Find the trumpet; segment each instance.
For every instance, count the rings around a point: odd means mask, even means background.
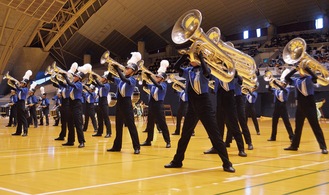
[[[278,86],[281,86],[282,87],[284,88],[286,85],[286,83],[281,81],[278,79],[277,79],[274,77],[272,72],[270,71],[266,71],[264,75],[264,80],[269,82],[269,84],[272,88],[276,89],[280,89],[281,88]],[[277,83],[277,86],[276,84],[274,84],[274,82]]]
[[[144,66],[144,63],[139,63],[139,68],[142,72],[141,73],[141,81],[144,81],[145,80],[147,84],[152,84],[152,81],[148,78],[147,73],[151,75],[150,76],[154,78],[155,76],[155,74],[153,73]],[[143,91],[144,91],[148,94],[150,94],[150,90],[145,86],[143,86]]]
[[[202,16],[199,10],[194,9],[185,13],[178,19],[173,28],[171,37],[174,43],[179,44],[183,44],[189,40],[193,42],[189,49],[181,52],[189,55],[191,61],[199,61],[195,54],[202,52],[204,57],[205,62],[209,65],[212,74],[219,79],[225,82],[230,82],[234,78],[235,72],[235,66],[233,60],[214,42],[214,38],[219,40],[219,38],[215,36],[210,38],[205,34],[200,26],[202,20]]]
[[[52,69],[50,69],[55,75],[53,76],[56,76],[56,79],[64,83],[66,83],[66,81],[63,75],[64,74],[66,74],[71,82],[73,79],[73,78],[72,74],[68,73],[68,72],[63,70],[56,65],[56,62],[53,62],[52,67]]]
[[[20,82],[18,80],[13,77],[9,75],[9,71],[4,75],[3,79],[8,79],[7,84],[13,88],[17,89],[16,88],[16,84],[17,86]]]
[[[113,66],[114,64],[119,67],[119,69],[123,72],[125,69],[125,67],[111,58],[110,56],[110,52],[108,51],[106,51],[106,53],[105,51],[101,57],[100,62],[102,64],[108,63],[108,69],[109,73],[110,73],[116,77],[120,77],[119,76],[117,72],[114,68]]]
[[[66,82],[64,78],[62,77],[63,76],[54,72],[54,69],[52,69],[52,65],[50,66],[48,66],[44,74],[45,75],[50,75],[50,80],[54,83],[58,85],[59,85],[58,81],[54,78],[56,77],[58,78],[62,81],[64,80]]]
[[[174,74],[170,74],[169,77],[170,81],[171,81],[173,82],[172,87],[174,89],[178,92],[180,92],[184,90],[185,90],[186,86],[185,84],[180,81],[176,79]]]
[[[305,40],[299,37],[297,37],[288,42],[283,51],[283,60],[288,64],[293,64],[299,62],[298,69],[298,71],[304,74],[309,74],[304,70],[307,66],[308,67],[318,75],[317,83],[323,86],[327,86],[329,83],[329,73],[328,71],[323,65],[306,53],[306,44]]]

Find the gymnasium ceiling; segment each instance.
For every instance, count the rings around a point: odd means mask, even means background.
[[[75,61],[82,63],[84,54],[91,54],[92,63],[97,63],[104,50],[110,50],[112,55],[122,58],[129,58],[131,51],[136,51],[138,41],[144,41],[146,51],[155,51],[164,47],[169,44],[173,44],[171,38],[171,30],[177,19],[185,12],[192,9],[199,9],[203,16],[201,26],[205,31],[214,26],[219,27],[223,36],[239,33],[248,29],[264,28],[271,24],[277,26],[314,20],[321,16],[328,15],[329,9],[329,0],[324,0],[88,0],[0,0],[0,74],[3,75],[12,65],[16,65],[22,48],[40,48],[44,52],[49,52],[49,56],[43,63],[49,63],[55,59],[60,66],[68,68]]]

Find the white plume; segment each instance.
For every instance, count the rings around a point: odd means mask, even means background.
[[[42,95],[43,93],[44,95],[45,91],[44,87],[40,87],[40,91]]]
[[[32,75],[32,71],[31,70],[27,70],[29,71],[26,71],[25,76],[24,74],[23,79],[29,80],[30,76]]]
[[[86,73],[91,73],[92,71],[92,65],[88,63],[86,64],[85,64],[82,66],[86,68],[84,69],[88,72]]]
[[[141,53],[139,52],[131,52],[132,57],[128,60],[127,64],[131,63],[138,64],[136,63],[142,59]]]
[[[81,73],[87,74],[89,70],[88,69],[86,65],[90,65],[91,68],[91,65],[90,64],[86,64],[77,68],[78,70],[78,72],[83,72]]]
[[[69,73],[74,74],[76,71],[78,67],[78,63],[76,62],[74,62],[71,66],[71,67],[68,71]]]
[[[163,60],[160,62],[160,66],[157,72],[160,73],[165,73],[167,69],[167,68],[169,65],[169,61],[167,60]]]
[[[36,82],[32,82],[31,86],[30,84],[30,89],[28,90],[33,91],[37,85],[37,83]]]

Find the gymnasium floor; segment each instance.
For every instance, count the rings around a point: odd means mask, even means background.
[[[29,135],[25,137],[10,135],[16,131],[14,127],[5,127],[8,120],[4,118],[0,119],[0,191],[0,195],[15,194],[27,195],[32,194],[107,194],[231,194],[308,194],[329,194],[329,155],[323,155],[307,122],[305,123],[299,151],[284,151],[283,148],[289,146],[290,142],[282,121],[279,122],[277,141],[268,143],[271,129],[271,118],[259,118],[261,135],[256,135],[251,119],[248,121],[253,140],[254,150],[245,150],[249,157],[239,157],[235,140],[228,149],[230,159],[234,165],[237,173],[228,173],[223,171],[218,155],[206,155],[202,153],[211,147],[210,142],[202,125],[199,123],[196,129],[196,134],[191,140],[186,153],[183,168],[177,169],[165,169],[163,166],[171,161],[175,152],[179,136],[171,136],[172,142],[172,148],[166,149],[161,133],[156,133],[152,146],[145,146],[141,148],[141,154],[134,155],[130,137],[127,129],[124,127],[123,147],[120,153],[110,153],[105,150],[111,148],[115,137],[114,117],[111,117],[113,134],[111,138],[97,137],[92,137],[91,125],[85,134],[86,142],[86,147],[81,149],[77,148],[78,143],[71,147],[65,147],[61,145],[65,141],[54,141],[60,132],[60,127],[44,126],[29,129]],[[140,142],[146,141],[146,133],[142,132],[147,124],[142,119],[137,119],[136,124],[139,132]],[[321,123],[327,143],[329,138],[328,122],[322,119]],[[167,118],[168,125],[171,133],[174,131],[175,127],[171,118]],[[290,120],[294,128],[294,120]]]

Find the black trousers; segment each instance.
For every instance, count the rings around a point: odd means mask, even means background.
[[[152,97],[149,102],[148,113],[148,123],[150,123],[150,126],[147,132],[148,134],[146,141],[146,142],[150,142],[153,141],[154,133],[154,128],[156,122],[158,124],[160,129],[161,129],[164,140],[166,143],[170,143],[170,139],[169,132],[164,113],[164,106],[163,101],[155,101]]]
[[[47,108],[42,108],[42,114],[40,118],[40,125],[43,125],[43,117],[45,116],[46,121],[46,125],[49,125],[49,107],[45,107]]]
[[[279,120],[279,119],[281,116],[283,121],[289,136],[289,138],[291,141],[294,135],[293,132],[292,127],[289,120],[288,111],[286,106],[286,102],[284,102],[276,101],[272,118],[272,128],[271,139],[276,140],[277,131],[277,127]]]
[[[219,128],[219,132],[223,139],[225,124],[226,124],[228,132],[230,132],[234,137],[239,151],[244,151],[244,145],[242,135],[239,127],[238,120],[236,104],[234,96],[234,90],[227,91],[222,88],[219,88],[217,92],[217,111],[216,113],[218,126]]]
[[[36,106],[34,105],[28,108],[30,113],[28,120],[28,124],[32,124],[33,122],[34,127],[37,127],[38,125],[37,115],[36,110]]]
[[[83,143],[85,142],[84,135],[82,128],[82,102],[79,100],[70,100],[70,108],[72,112],[73,121],[67,121],[70,123],[74,124],[74,126],[76,130],[79,143]],[[73,130],[69,128],[68,137],[68,142],[70,143],[74,143],[75,139],[75,136],[74,127]]]
[[[241,128],[243,137],[244,137],[245,143],[249,145],[252,144],[251,134],[250,133],[249,128],[247,124],[245,113],[245,106],[244,97],[241,95],[237,95],[239,96],[235,96],[236,107],[238,120],[240,127]],[[227,132],[226,143],[231,143],[232,141],[232,133],[229,131]]]
[[[248,116],[251,116],[252,120],[254,124],[255,129],[257,133],[260,132],[259,125],[257,119],[255,107],[254,103],[252,103],[246,102],[246,106],[245,110],[246,114],[245,113],[246,119],[247,122],[248,120]]]
[[[10,108],[10,112],[8,126],[15,125],[13,126],[17,125],[17,108],[16,104],[12,105]]]
[[[115,118],[116,124],[116,135],[112,149],[113,148],[114,149],[121,150],[122,146],[123,126],[125,123],[128,128],[132,142],[134,150],[140,149],[140,144],[137,130],[136,126],[134,122],[134,116],[132,104],[131,99],[131,97],[121,97],[121,95],[117,98],[116,111],[116,120]]]
[[[89,118],[91,119],[94,130],[97,131],[97,123],[95,113],[95,108],[94,103],[90,104],[91,103],[85,103],[86,108],[85,113],[85,119],[83,129],[83,131],[86,131],[88,128]]]
[[[108,106],[107,97],[100,97],[99,100],[99,107],[100,115],[98,123],[99,124],[97,134],[103,134],[104,124],[104,122],[106,127],[107,133],[107,134],[111,135],[112,133],[110,121],[108,111]]]
[[[26,100],[18,100],[17,104],[16,102],[17,108],[17,121],[16,134],[21,134],[23,128],[24,133],[28,133],[28,124],[26,116],[25,101]]]
[[[175,132],[176,134],[180,134],[181,124],[181,122],[183,115],[185,118],[186,114],[188,105],[188,101],[184,102],[181,100],[180,99],[179,106],[179,107],[177,111],[176,122],[176,127]]]
[[[194,130],[199,120],[201,121],[206,130],[212,144],[214,148],[218,151],[218,155],[219,155],[223,163],[223,167],[233,166],[229,159],[226,147],[220,136],[219,130],[218,126],[216,122],[216,116],[208,93],[199,95],[195,93],[191,88],[188,91],[189,102],[188,100],[188,107],[186,117],[183,124],[181,137],[178,142],[178,146],[174,158],[172,162],[174,163],[181,164],[184,159],[186,150],[191,137]]]
[[[320,147],[320,149],[327,149],[326,143],[324,137],[323,132],[319,124],[316,111],[316,107],[314,97],[313,95],[308,96],[304,96],[300,94],[298,94],[297,99],[297,106],[295,116],[295,134],[292,141],[291,147],[296,148],[298,148],[300,144],[300,141],[305,118],[307,118],[309,123],[318,142]]]

